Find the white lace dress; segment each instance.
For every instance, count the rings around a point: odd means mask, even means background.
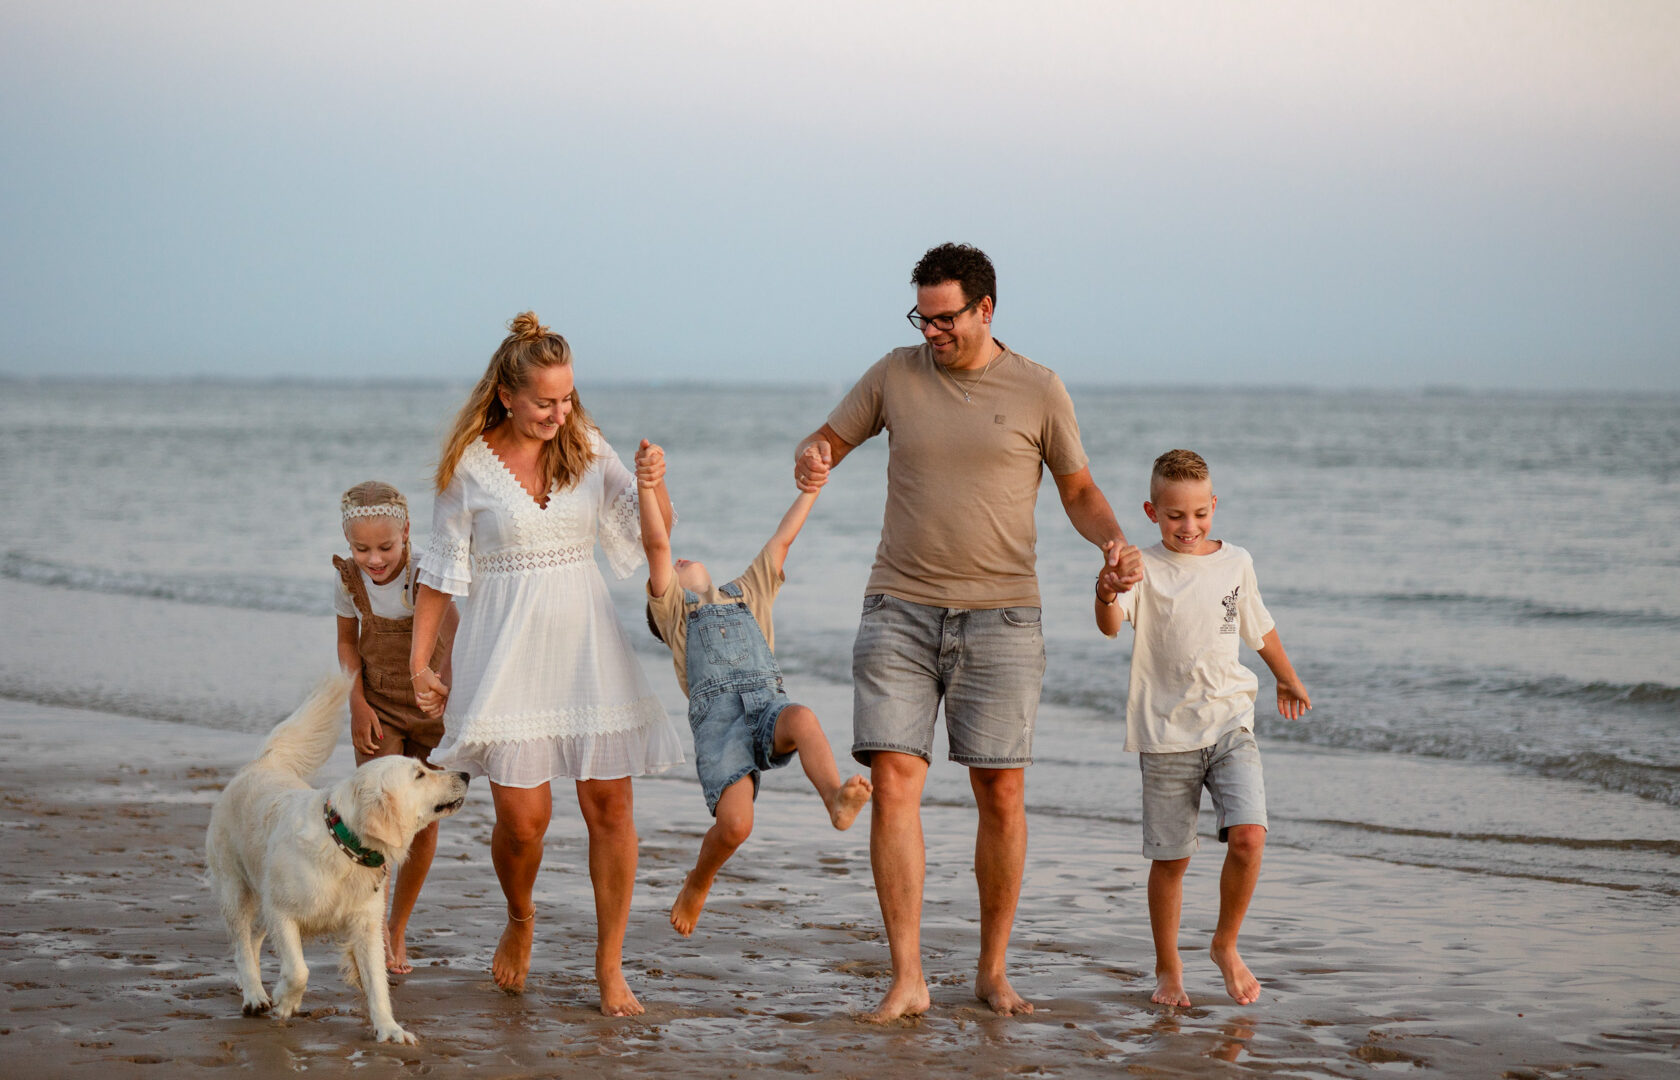
[[[596,433],[596,459],[572,489],[551,491],[546,508],[538,505],[481,437],[466,448],[450,484],[436,499],[430,543],[420,557],[418,577],[425,585],[460,598],[461,621],[454,645],[453,680],[444,718],[445,732],[431,762],[485,776],[504,786],[536,787],[555,779],[610,779],[664,770],[683,761],[681,745],[665,709],[648,682],[615,613],[593,553],[597,537],[617,577],[627,577],[643,562],[634,476]]]

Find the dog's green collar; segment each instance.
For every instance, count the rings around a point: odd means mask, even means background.
[[[386,859],[383,854],[366,848],[343,821],[329,800],[325,803],[324,810],[325,822],[334,841],[341,850],[354,861],[365,867],[376,868],[382,867]]]

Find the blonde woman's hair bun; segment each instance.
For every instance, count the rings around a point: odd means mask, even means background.
[[[515,316],[509,323],[509,328],[513,337],[517,340],[536,340],[546,336],[550,333],[549,328],[541,324],[533,311],[525,311]]]

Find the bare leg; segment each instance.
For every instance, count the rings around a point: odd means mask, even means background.
[[[1227,852],[1220,880],[1220,910],[1210,954],[1222,973],[1227,991],[1235,1002],[1242,1005],[1253,1003],[1259,998],[1260,984],[1241,958],[1237,949],[1237,938],[1258,880],[1267,829],[1258,825],[1231,826],[1227,834]]]
[[[622,974],[622,950],[630,912],[638,855],[638,840],[633,817],[633,793],[630,777],[609,780],[577,781],[578,798],[589,836],[589,866],[595,901],[597,924],[597,946],[595,964],[602,1014],[610,1016],[640,1015],[644,1010],[630,989]]]
[[[753,781],[749,775],[738,780],[723,792],[717,804],[715,821],[704,837],[695,867],[688,875],[670,912],[671,926],[684,937],[692,933],[718,871],[750,835],[753,823]]]
[[[925,849],[919,806],[929,764],[916,755],[876,750],[871,757],[874,794],[870,842],[872,869],[888,937],[894,981],[877,1009],[862,1018],[878,1024],[925,1012],[931,1003],[923,973],[920,950],[920,923],[925,871]]]
[[[1024,769],[969,769],[970,779],[979,810],[975,857],[975,867],[981,910],[981,948],[975,988],[976,996],[1000,1015],[1031,1014],[1034,1006],[1015,993],[1006,976],[1006,953],[1019,898],[1027,840],[1027,825],[1024,807]]]
[[[792,705],[781,711],[776,724],[773,747],[776,754],[796,752],[806,776],[822,799],[834,828],[848,830],[871,795],[872,783],[860,774],[852,776],[842,785],[830,745],[814,712],[803,705]]]
[[[552,794],[548,784],[533,788],[509,787],[491,783],[496,816],[491,845],[492,860],[506,900],[508,919],[492,961],[492,974],[498,986],[512,994],[522,991],[529,969],[534,930],[534,903],[532,894],[543,853],[543,841],[552,813]]]
[[[1156,1003],[1189,1007],[1191,1003],[1184,989],[1182,961],[1178,949],[1182,896],[1182,882],[1190,860],[1186,858],[1177,860],[1157,860],[1152,862],[1147,888],[1151,927],[1156,953],[1157,985],[1151,1000]]]
[[[415,836],[407,857],[390,883],[391,907],[385,926],[386,955],[385,964],[388,971],[394,974],[407,974],[413,971],[406,954],[406,927],[435,855],[438,837],[438,822],[434,821]]]

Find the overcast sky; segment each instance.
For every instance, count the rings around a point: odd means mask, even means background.
[[[930,244],[962,239],[987,249],[999,268],[998,337],[1074,382],[1680,389],[1680,4],[1504,2],[1037,3],[943,2],[307,2],[0,0],[0,373],[475,378],[514,313],[529,307],[573,341],[582,377],[848,382],[889,347],[911,342],[909,268]]]

